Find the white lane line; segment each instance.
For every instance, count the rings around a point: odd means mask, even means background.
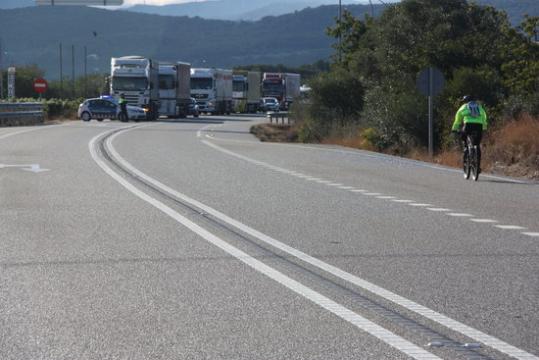
[[[380,199],[389,200],[395,199],[395,197],[393,196],[377,196],[376,198]]]
[[[497,228],[505,230],[525,230],[526,228],[521,226],[511,225],[493,225]]]
[[[372,196],[377,196],[382,195],[381,193],[373,192],[364,192],[363,195]]]
[[[429,207],[428,206],[427,210],[435,212],[447,212],[452,210],[445,208]]]
[[[401,203],[416,203],[412,200],[399,199],[395,199],[391,201],[394,201],[392,202]]]
[[[2,135],[0,135],[0,140],[2,140],[13,136],[31,132],[40,130],[66,126],[68,125],[62,124],[60,125],[50,125],[38,126],[30,128],[26,128],[22,130],[10,132]]]
[[[475,218],[473,219],[469,219],[470,221],[478,223],[497,223],[498,221],[491,219],[485,219]]]
[[[522,232],[521,234],[528,236],[535,237],[539,237],[539,232]]]
[[[355,188],[351,186],[350,186],[339,186],[339,188],[345,190],[350,190]]]
[[[320,180],[320,179],[312,177],[307,177],[309,178],[305,178],[305,180],[310,181],[316,182]]]
[[[117,160],[133,173],[157,187],[175,197],[182,200],[227,223],[241,231],[301,260],[371,293],[394,303],[399,306],[422,316],[453,331],[456,331],[472,339],[501,352],[520,360],[539,360],[539,357],[526,352],[495,337],[482,332],[399,295],[343,270],[309,255],[246,225],[204,204],[176,191],[141,172],[126,161],[115,151],[111,144],[110,151]],[[243,158],[243,156],[227,150],[202,139],[203,143],[220,151],[236,157]],[[113,139],[109,139],[111,143]]]
[[[336,187],[344,186],[342,185],[344,184],[338,183],[332,183],[334,182],[326,184],[329,186]]]
[[[363,317],[343,306],[267,265],[228,243],[177,212],[163,203],[140,190],[110,168],[104,161],[100,159],[95,149],[97,140],[109,131],[94,137],[89,144],[91,156],[101,169],[131,193],[148,203],[210,243],[257,271],[291,290],[353,325],[414,359],[421,360],[440,360],[442,359],[373,322]],[[112,146],[112,139],[108,139],[107,146]]]
[[[410,203],[406,205],[417,207],[428,207],[432,206],[431,204],[423,203]]]
[[[473,215],[465,213],[447,213],[447,215],[455,217],[473,217]]]
[[[350,190],[351,192],[356,193],[365,193],[369,191],[362,189],[353,189],[355,190]]]
[[[210,124],[208,125],[207,125],[203,127],[197,131],[197,137],[200,138],[202,137],[202,132],[206,131],[207,130],[211,127],[217,124]]]

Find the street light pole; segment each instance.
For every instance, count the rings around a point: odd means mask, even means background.
[[[339,12],[338,16],[339,28],[339,64],[342,60],[342,28],[341,24],[342,18],[342,0],[339,0]]]

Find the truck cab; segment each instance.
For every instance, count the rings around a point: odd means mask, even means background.
[[[153,120],[157,119],[159,115],[159,92],[158,81],[159,65],[157,61],[139,56],[128,56],[124,57],[111,59],[111,64],[110,93],[115,99],[119,98],[120,94],[124,94],[128,104],[141,107],[147,109],[148,119]]]

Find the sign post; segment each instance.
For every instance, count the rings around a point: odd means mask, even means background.
[[[14,67],[9,67],[8,70],[8,99],[16,98],[15,97],[15,86],[16,68]]]
[[[438,69],[434,67],[430,67],[420,72],[417,78],[416,85],[419,92],[428,97],[428,148],[429,156],[432,157],[434,152],[434,118],[433,120],[434,106],[433,101],[435,96],[437,96],[442,91],[445,84],[445,79],[443,73]]]

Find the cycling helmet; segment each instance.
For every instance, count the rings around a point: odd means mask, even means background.
[[[465,95],[464,97],[463,95],[462,101],[463,103],[467,103],[475,100],[475,98],[471,95]]]

